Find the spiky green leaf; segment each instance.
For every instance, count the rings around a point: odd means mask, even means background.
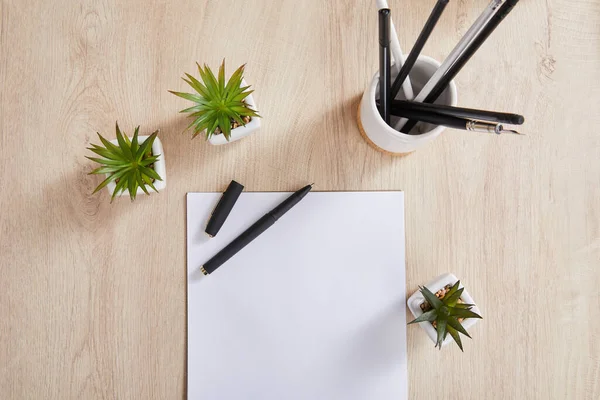
[[[147,152],[151,149],[154,142],[157,136],[159,131],[158,130],[154,132],[141,144],[139,148],[135,154],[135,159],[138,163],[142,161],[142,159],[147,158]]]
[[[437,310],[433,309],[422,314],[418,317],[409,323],[410,324],[424,322],[430,322],[434,321],[437,317]]]
[[[441,300],[436,297],[434,293],[433,293],[426,287],[420,287],[421,294],[425,297],[426,301],[435,309],[436,309],[440,308],[443,304]]]
[[[436,347],[438,347],[441,349],[446,333],[447,319],[445,318],[438,318],[436,321],[437,326],[436,327],[437,334]]]
[[[456,317],[459,318],[471,318],[482,319],[482,317],[478,314],[470,310],[466,309],[456,308],[452,308],[450,311],[450,316]]]
[[[460,336],[456,330],[450,326],[447,327],[447,332],[449,333],[460,349],[460,350],[464,352],[462,345],[462,342]]]
[[[127,159],[131,160],[133,157],[131,150],[131,146],[128,142],[124,137],[123,133],[121,132],[117,122],[116,127],[116,132],[117,140],[119,144],[119,147],[124,155]]]
[[[450,316],[447,321],[449,326],[450,326],[459,332],[470,338],[471,338],[467,331],[466,330],[458,320],[454,317]]]
[[[453,306],[455,308],[466,309],[470,309],[475,306],[472,304],[460,303],[458,303]]]
[[[465,288],[461,288],[452,293],[449,297],[447,293],[442,302],[448,306],[453,306],[457,304]]]
[[[171,93],[179,97],[192,101],[199,103],[203,101],[203,98],[197,95],[192,94],[188,93],[172,91],[168,91]]]
[[[460,280],[458,280],[455,284],[451,286],[449,290],[446,294],[445,296],[452,296],[459,288],[460,284]]]

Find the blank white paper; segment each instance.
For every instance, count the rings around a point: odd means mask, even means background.
[[[269,229],[209,276],[202,276],[200,267],[233,239],[287,197],[291,193],[243,193],[217,236],[209,240],[204,231],[209,216],[220,197],[221,193],[187,193],[188,309],[188,367],[187,372],[188,400],[401,400],[407,398],[407,384],[404,203],[403,192],[312,192]]]

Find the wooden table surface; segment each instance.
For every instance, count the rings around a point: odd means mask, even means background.
[[[404,190],[406,194],[407,288],[409,293],[435,276],[450,271],[461,277],[482,310],[485,320],[473,328],[463,354],[453,345],[439,352],[417,326],[408,327],[410,399],[600,399],[600,2],[588,0],[523,0],[458,76],[459,105],[520,112],[526,116],[525,136],[497,136],[449,130],[429,146],[401,159],[375,152],[360,136],[356,124],[357,102],[378,65],[374,1],[198,1],[85,0],[74,2],[2,0],[0,4],[0,175],[3,188],[0,194],[0,399],[172,399],[185,397],[186,357],[185,192],[222,190],[233,177],[250,191],[288,191],[314,180],[317,190]],[[253,85],[264,125],[257,134],[228,146],[214,147],[181,132],[188,123],[179,112],[187,103],[166,91],[186,89],[181,74],[194,71],[196,60],[215,67],[226,57],[228,72],[247,62],[246,80]],[[129,133],[138,123],[145,134],[160,127],[167,165],[167,191],[131,203],[124,197],[110,206],[108,193],[90,194],[101,178],[86,175],[92,168],[85,146],[97,142],[96,130],[113,139],[115,119]],[[489,1],[485,0],[451,1],[423,53],[442,60]],[[389,0],[403,48],[409,50],[435,1]]]

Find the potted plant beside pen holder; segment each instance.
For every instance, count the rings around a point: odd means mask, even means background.
[[[162,145],[158,135],[158,130],[148,136],[139,136],[139,125],[136,129],[131,140],[127,135],[122,133],[117,122],[116,127],[116,139],[109,141],[98,133],[102,146],[93,144],[88,149],[100,157],[85,157],[102,165],[88,174],[102,174],[106,177],[96,188],[93,193],[97,192],[106,186],[111,194],[111,202],[118,196],[129,194],[131,201],[136,200],[136,195],[144,193],[149,195],[149,188],[158,193],[166,187],[166,168]]]
[[[225,63],[223,59],[217,78],[207,64],[202,67],[197,63],[200,80],[186,73],[186,78],[181,78],[192,87],[196,93],[188,93],[169,91],[173,94],[193,102],[193,106],[179,112],[188,113],[193,120],[186,129],[193,129],[192,139],[202,132],[210,144],[219,145],[238,140],[251,134],[260,128],[260,117],[257,112],[252,92],[243,77],[245,65],[240,66],[226,82],[225,77]]]
[[[467,329],[471,327],[481,318],[480,311],[469,294],[454,275],[449,273],[440,276],[420,289],[409,298],[407,304],[415,319],[408,324],[419,323],[437,347],[441,348],[453,340],[463,350],[460,333],[470,338]]]
[[[393,155],[404,155],[410,153],[432,141],[444,131],[444,127],[420,122],[416,127],[420,133],[415,135],[411,135],[400,132],[395,128],[400,118],[392,116],[390,125],[386,124],[380,114],[376,103],[379,90],[379,73],[376,73],[364,93],[358,109],[357,120],[360,133],[367,142],[378,151]],[[415,95],[419,93],[440,66],[439,62],[427,56],[419,56],[409,75]],[[435,103],[453,106],[457,106],[457,91],[455,83],[451,81],[445,90]],[[406,100],[401,89],[395,99]],[[396,77],[392,75],[392,81]]]

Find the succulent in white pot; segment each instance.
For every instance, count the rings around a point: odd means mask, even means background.
[[[407,304],[415,319],[408,324],[418,323],[426,332],[430,338],[440,349],[454,339],[459,348],[463,351],[462,343],[459,333],[471,338],[466,329],[472,327],[481,317],[480,312],[473,299],[453,274],[448,273],[440,276],[420,289],[409,298]]]
[[[135,200],[136,195],[144,193],[149,195],[149,187],[157,193],[166,187],[166,168],[162,145],[158,136],[158,130],[147,136],[139,136],[139,125],[135,130],[132,139],[122,133],[117,122],[116,127],[116,139],[110,141],[98,134],[102,146],[93,144],[88,149],[100,157],[85,157],[102,165],[88,174],[103,174],[107,177],[100,183],[93,193],[97,192],[106,186],[111,194],[111,202],[118,196],[129,194],[131,201]]]
[[[214,145],[219,145],[238,140],[251,134],[260,128],[260,117],[257,112],[252,92],[243,77],[245,64],[239,67],[227,81],[225,77],[225,63],[223,59],[217,78],[206,64],[203,68],[197,63],[200,80],[186,73],[186,78],[181,78],[192,87],[196,93],[170,92],[175,95],[193,102],[193,106],[179,112],[188,113],[193,120],[186,129],[193,130],[192,138],[202,133],[209,142]]]

